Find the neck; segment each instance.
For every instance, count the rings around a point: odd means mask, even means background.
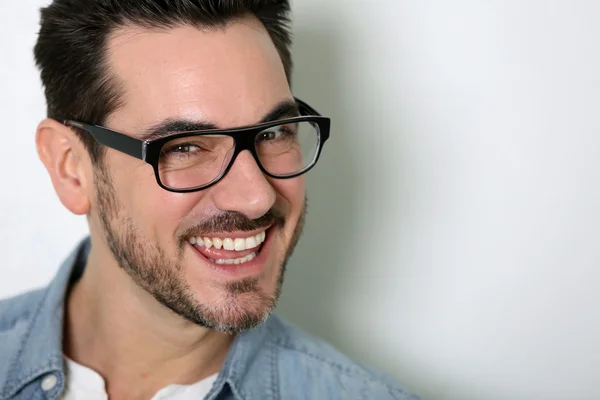
[[[138,286],[123,269],[116,265],[111,257],[100,257],[92,248],[84,274],[73,287],[67,302],[65,324],[64,351],[69,358],[98,372],[106,381],[106,389],[110,398],[150,398],[159,390],[171,384],[191,384],[218,372],[222,365],[234,337],[204,328],[187,321],[161,305],[149,294]]]

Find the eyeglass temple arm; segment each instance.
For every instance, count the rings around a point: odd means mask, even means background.
[[[95,139],[99,143],[129,155],[137,158],[141,160],[145,159],[144,142],[140,140],[109,129],[74,121],[68,120],[63,122],[64,125],[82,129],[90,133]]]
[[[296,98],[294,98],[299,107],[299,112],[300,110],[301,115],[314,116],[321,116],[321,114],[319,113],[313,108],[303,101],[295,97]]]

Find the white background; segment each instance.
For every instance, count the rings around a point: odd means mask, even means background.
[[[333,132],[321,162],[309,177],[310,210],[307,230],[290,267],[280,312],[354,356],[391,374],[425,399],[565,399],[600,399],[600,242],[600,5],[599,1],[515,0],[352,0],[295,0],[295,93],[333,118]],[[41,0],[2,1],[0,8],[0,231],[1,245],[0,298],[48,283],[62,259],[86,231],[85,219],[69,215],[60,205],[34,149],[34,129],[44,114],[44,102],[31,56]]]

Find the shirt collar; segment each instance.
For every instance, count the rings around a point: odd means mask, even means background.
[[[259,352],[264,348],[264,344],[268,335],[269,327],[269,320],[255,328],[244,332],[237,335],[229,351],[220,373],[207,399],[213,399],[216,394],[221,393],[227,384],[230,388],[236,400],[244,400],[244,386],[251,364],[257,357]],[[275,371],[266,370],[273,365],[268,365],[261,365],[264,374],[269,377],[273,376]]]
[[[21,345],[15,349],[13,354],[8,355],[8,359],[17,361],[12,364],[17,366],[4,377],[0,376],[0,400],[4,400],[13,396],[31,382],[49,373],[59,373],[64,382],[63,339],[64,310],[65,300],[71,283],[81,277],[91,246],[89,237],[82,241],[63,263],[54,279],[43,292],[25,333],[22,336]],[[243,390],[242,385],[251,363],[256,357],[268,335],[269,320],[258,327],[239,334],[235,338],[211,392],[209,399],[222,392],[227,384],[237,400],[243,400]],[[273,371],[263,371],[269,375]]]

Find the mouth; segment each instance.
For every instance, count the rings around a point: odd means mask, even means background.
[[[201,256],[212,268],[230,275],[238,275],[242,273],[258,273],[262,270],[266,260],[266,249],[271,233],[271,227],[257,231],[235,233],[225,233],[212,236],[189,237],[188,241],[197,254]]]

